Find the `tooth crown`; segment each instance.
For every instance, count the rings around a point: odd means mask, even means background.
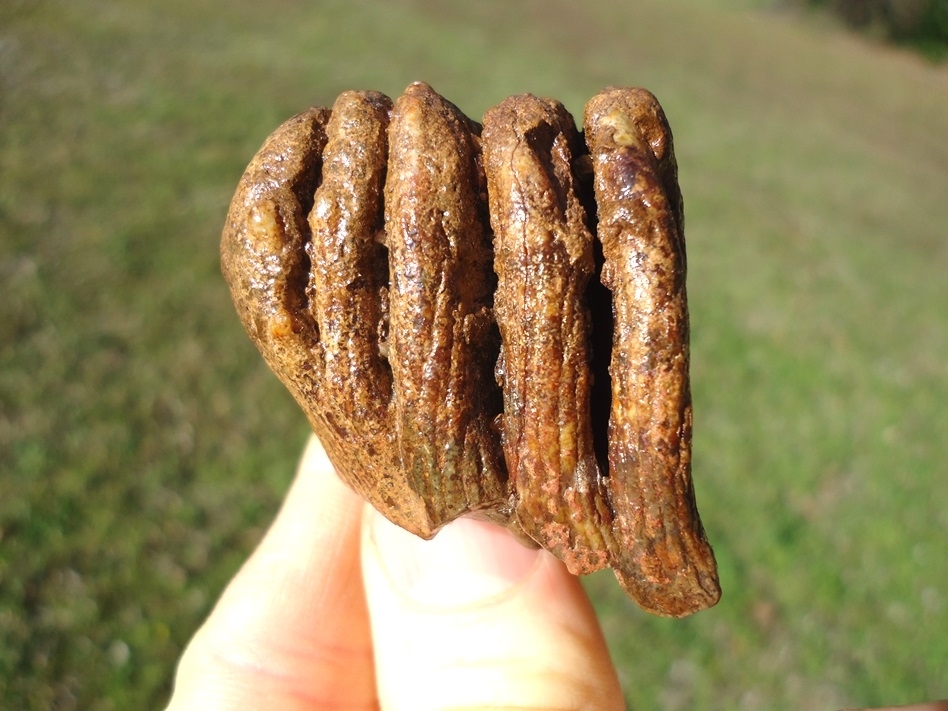
[[[720,595],[714,558],[698,517],[690,471],[692,410],[688,374],[688,329],[682,204],[670,130],[658,101],[646,90],[609,88],[586,104],[583,135],[561,103],[528,95],[511,97],[486,113],[482,128],[424,83],[414,83],[394,102],[378,92],[344,92],[330,110],[313,108],[285,122],[270,136],[247,168],[233,199],[221,241],[222,267],[243,324],[272,369],[297,399],[343,479],[395,523],[427,539],[461,514],[488,518],[554,553],[577,575],[611,566],[624,589],[644,608],[659,615],[683,616],[715,604]]]

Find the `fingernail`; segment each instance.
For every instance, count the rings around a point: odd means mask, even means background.
[[[525,580],[538,566],[543,551],[526,548],[507,531],[497,525],[466,518],[457,520],[447,525],[430,541],[426,541],[396,526],[373,511],[370,532],[380,563],[394,588],[404,596],[424,605],[449,608],[479,604],[503,595]]]

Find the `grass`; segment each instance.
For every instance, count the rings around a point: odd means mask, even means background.
[[[10,0],[0,12],[0,396],[0,707],[22,709],[158,708],[167,696],[175,658],[279,505],[307,430],[305,421],[243,335],[217,269],[217,240],[229,197],[247,160],[274,125],[310,103],[327,103],[345,88],[376,88],[396,95],[411,79],[424,78],[474,117],[510,93],[526,91],[558,97],[577,115],[591,93],[612,82],[649,86],[661,98],[675,130],[688,225],[696,426],[695,474],[702,513],[721,565],[724,598],[717,608],[681,622],[650,618],[623,599],[609,574],[588,578],[633,708],[781,709],[893,703],[948,696],[948,572],[944,552],[948,531],[948,311],[948,200],[948,73],[913,57],[770,14],[734,14],[714,2],[481,2],[256,2],[53,0]]]

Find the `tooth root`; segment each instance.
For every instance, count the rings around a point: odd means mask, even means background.
[[[311,265],[306,291],[311,315],[319,325],[324,356],[322,378],[326,385],[320,406],[341,420],[351,420],[360,436],[374,438],[387,428],[392,381],[387,364],[379,353],[378,326],[382,319],[382,291],[386,286],[388,268],[384,248],[375,238],[383,222],[382,191],[388,150],[387,133],[391,101],[377,92],[345,92],[335,101],[327,130],[328,138],[323,155],[322,181],[315,193],[309,223],[313,238],[308,246]]]
[[[527,95],[510,98],[485,114],[483,140],[491,220],[495,235],[495,270],[498,275],[495,308],[503,349],[504,445],[515,498],[517,519],[528,535],[566,562],[572,573],[586,573],[608,565],[612,522],[595,456],[590,414],[589,317],[584,300],[587,284],[594,272],[592,236],[586,225],[586,214],[579,200],[572,165],[582,147],[572,118],[560,103]]]
[[[408,485],[426,501],[432,530],[469,511],[499,508],[506,499],[506,474],[496,431],[491,425],[500,407],[500,392],[491,375],[498,346],[491,335],[493,278],[489,235],[479,207],[478,150],[472,123],[456,108],[425,84],[415,83],[396,102],[392,115],[388,177],[385,192],[387,237],[391,261],[390,351],[395,391],[395,416],[402,466],[408,476]]]
[[[613,566],[622,585],[646,610],[675,617],[714,605],[720,595],[713,554],[698,517],[691,477],[692,404],[689,385],[688,318],[681,208],[670,129],[657,101],[644,90],[612,89],[595,96],[585,107],[585,134],[592,157],[600,239],[605,260],[603,275],[611,291],[616,325],[611,358],[612,405],[609,426],[609,483],[621,551]]]
[[[300,402],[312,400],[321,385],[312,363],[321,361],[318,326],[305,308],[303,290],[307,277],[305,246],[308,241],[308,230],[304,216],[319,178],[329,113],[326,109],[313,108],[288,120],[269,137],[246,170],[231,203],[221,243],[222,270],[228,283],[240,318],[270,366]]]

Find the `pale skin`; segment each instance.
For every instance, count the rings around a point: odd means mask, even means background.
[[[503,530],[489,524],[466,520],[449,525],[431,542],[421,541],[384,520],[340,482],[317,439],[309,440],[295,480],[271,529],[234,579],[181,658],[168,711],[303,710],[391,711],[482,710],[571,710],[608,711],[625,709],[619,682],[592,606],[577,580],[548,552],[524,548]],[[901,707],[903,711],[948,711],[948,701]]]

